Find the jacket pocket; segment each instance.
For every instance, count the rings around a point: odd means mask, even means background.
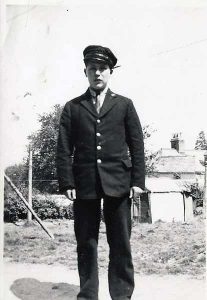
[[[122,159],[122,162],[126,169],[128,169],[132,168],[132,163],[130,159]]]

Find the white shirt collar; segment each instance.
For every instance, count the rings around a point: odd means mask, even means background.
[[[100,98],[105,97],[106,92],[107,94],[108,86],[106,86],[104,90],[100,91],[100,95],[102,97]],[[92,96],[92,97],[96,97],[96,92],[92,89],[89,87],[90,92]]]

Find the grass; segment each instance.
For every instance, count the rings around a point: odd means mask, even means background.
[[[161,275],[172,274],[187,274],[193,276],[204,276],[205,272],[205,255],[206,251],[205,242],[205,222],[199,215],[193,223],[171,223],[159,222],[152,224],[134,224],[132,232],[131,241],[132,250],[135,273],[144,274],[157,274]],[[38,224],[17,226],[11,223],[6,223],[5,227],[4,252],[5,260],[11,262],[53,264],[56,265],[60,264],[67,266],[71,269],[77,269],[76,243],[73,228],[73,221],[67,220],[58,220],[54,221],[44,221],[45,224],[55,236],[55,240],[50,240]],[[99,255],[99,267],[100,273],[106,272],[108,264],[108,248],[105,231],[105,225],[101,222],[98,251]]]

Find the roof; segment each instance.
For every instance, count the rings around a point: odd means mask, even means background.
[[[194,150],[185,150],[185,154],[188,155],[194,156],[198,159],[203,161],[204,159],[204,155],[206,151],[207,150],[198,150],[192,149]]]
[[[204,172],[205,170],[203,163],[204,163],[204,152],[205,154],[206,150],[186,150],[185,153],[186,155],[190,155],[195,157],[196,167],[196,172]]]
[[[170,148],[161,148],[158,152],[158,158],[156,166],[156,171],[159,173],[189,173],[193,174],[198,173],[204,173],[205,169],[202,163],[204,160],[204,156],[205,150],[185,150],[185,152],[179,153],[176,149]]]
[[[196,169],[196,164],[195,157],[193,156],[171,156],[165,157],[162,156],[158,158],[158,161],[156,165],[156,171],[160,173],[195,173]]]
[[[164,178],[147,177],[146,180],[146,189],[150,191],[151,192],[155,193],[180,192],[187,191],[188,189],[185,185],[183,181],[174,179]]]
[[[176,156],[184,156],[178,152],[177,151],[176,149],[172,148],[162,148],[158,151],[158,155],[164,157],[174,156],[172,157]]]

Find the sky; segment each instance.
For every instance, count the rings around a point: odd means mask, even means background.
[[[195,141],[200,131],[204,130],[207,137],[206,115],[207,83],[207,6],[203,6],[204,1],[156,1],[150,0],[144,5],[144,1],[79,1],[46,1],[56,5],[36,5],[37,1],[18,1],[24,5],[14,5],[16,1],[7,1],[8,5],[6,9],[6,27],[3,58],[3,91],[1,99],[1,127],[2,155],[5,166],[21,162],[26,153],[27,136],[39,128],[38,115],[50,111],[55,104],[63,104],[67,101],[83,93],[88,88],[88,83],[83,71],[84,67],[82,52],[87,45],[98,44],[109,47],[117,55],[119,68],[115,69],[110,82],[110,87],[113,92],[132,98],[143,126],[148,124],[155,130],[148,146],[155,150],[162,148],[169,148],[172,134],[176,132],[182,132],[187,150],[195,147]]]

